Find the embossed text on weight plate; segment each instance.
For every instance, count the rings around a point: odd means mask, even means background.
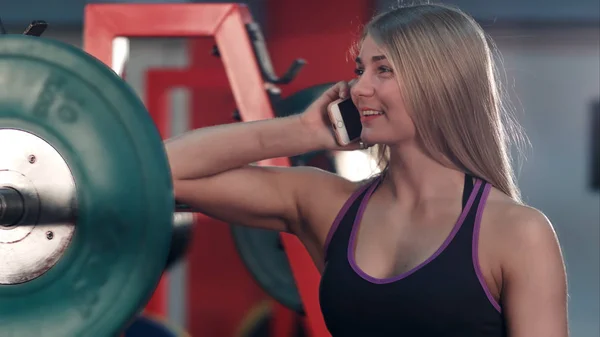
[[[75,123],[77,121],[79,113],[82,109],[80,100],[75,97],[65,89],[67,82],[64,76],[59,75],[52,72],[45,82],[32,111],[34,116],[45,119],[51,118],[55,116],[64,123],[69,124]]]
[[[103,220],[97,219],[93,222],[99,221],[102,229],[94,233],[94,238],[88,238],[88,245],[83,253],[84,257],[83,266],[75,276],[71,283],[72,289],[72,295],[76,302],[73,308],[80,316],[83,321],[89,322],[89,325],[94,324],[89,320],[93,319],[95,310],[101,299],[106,296],[101,290],[106,284],[109,279],[114,276],[112,270],[118,260],[119,252],[119,239],[122,226],[114,212],[108,211],[108,216]]]

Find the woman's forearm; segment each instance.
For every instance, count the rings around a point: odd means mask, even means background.
[[[251,122],[236,123],[207,127],[188,132],[165,142],[166,149],[174,179],[196,179],[216,174],[265,159],[294,156],[323,148],[322,136],[303,123],[299,115]]]

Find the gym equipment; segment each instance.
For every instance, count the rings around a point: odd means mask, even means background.
[[[277,117],[285,117],[302,113],[313,102],[329,88],[336,83],[325,83],[309,87],[301,90],[284,99],[281,98],[281,92],[277,86],[267,86],[267,93],[274,111]],[[317,151],[295,156],[290,158],[293,166],[302,166],[307,165],[310,161],[316,157],[328,153],[325,151]],[[235,110],[232,118],[237,121],[241,121],[241,117],[238,110]]]
[[[24,35],[2,35],[0,39],[0,79],[8,82],[0,86],[0,229],[0,324],[3,336],[113,336],[120,332],[150,298],[164,269],[169,252],[175,207],[167,159],[161,138],[144,106],[132,89],[104,64],[77,48],[57,41]]]
[[[146,314],[142,314],[135,319],[128,327],[125,331],[122,337],[190,337],[190,334],[182,329],[173,326],[164,319],[158,317],[154,317]]]
[[[3,331],[17,335],[43,335],[42,332],[76,335],[86,333],[108,335],[118,332],[149,298],[164,268],[169,267],[184,250],[193,220],[189,214],[176,213],[162,141],[144,107],[135,94],[118,76],[104,65],[77,48],[55,41],[27,36],[6,35],[0,45],[0,76],[11,79],[12,85],[0,88],[0,144],[7,144],[0,148],[0,293]],[[279,257],[288,269],[279,268],[290,282],[282,289],[295,296],[295,303],[282,300],[300,311],[301,305],[285,253],[280,249]],[[174,236],[168,239],[175,224]],[[79,314],[65,315],[66,310]]]
[[[25,35],[38,37],[42,35],[48,27],[48,24],[44,21],[40,20],[36,20],[31,22],[22,34]],[[0,17],[0,35],[4,35],[7,34],[6,30]]]
[[[243,262],[259,285],[272,297],[284,305],[300,314],[304,314],[303,304],[294,279],[288,257],[283,247],[279,233],[273,231],[250,228],[233,224],[230,226],[234,242]],[[281,91],[277,84],[289,84],[296,76],[306,62],[301,59],[296,59],[281,79],[275,74],[262,32],[259,25],[255,23],[246,23],[245,27],[264,82],[266,83],[266,93],[276,117],[283,117],[302,113],[316,99],[335,83],[327,83],[314,86],[301,90],[284,99],[281,98]],[[325,159],[320,162],[324,169],[333,170],[334,166],[333,160],[326,151],[317,151],[289,158],[292,166],[299,166],[310,165],[314,159]],[[232,118],[236,121],[243,121],[239,110],[235,110]],[[215,46],[212,51],[213,56],[220,57],[219,49]]]
[[[304,309],[291,269],[288,259],[280,240],[280,236],[278,232],[267,230],[251,228],[237,225],[230,225],[231,231],[235,245],[244,264],[255,280],[263,290],[275,299],[287,307],[299,313],[303,313]]]
[[[44,21],[38,20],[30,23],[30,24],[23,33],[25,35],[34,36],[38,37],[42,35],[48,27],[48,24]]]
[[[159,131],[154,124],[131,89],[105,65],[112,65],[112,43],[114,36],[198,37],[213,36],[219,47],[236,102],[246,122],[274,116],[262,89],[264,85],[243,25],[253,20],[246,7],[238,4],[97,4],[85,6],[84,48],[92,57],[73,47],[52,41],[34,41],[32,36],[3,36],[0,45],[0,79],[10,79],[10,85],[0,86],[0,129],[17,133],[39,147],[29,147],[10,137],[6,152],[15,156],[0,163],[3,173],[23,169],[25,191],[12,187],[18,195],[4,187],[3,212],[10,208],[13,215],[20,204],[8,204],[7,200],[22,200],[24,212],[19,221],[1,215],[7,224],[0,231],[3,236],[28,227],[33,231],[46,226],[65,227],[61,242],[67,242],[57,254],[62,254],[53,267],[28,281],[19,280],[0,285],[0,322],[4,336],[39,336],[50,335],[95,336],[113,335],[122,332],[128,321],[149,298],[165,265],[168,252],[174,203]],[[306,252],[291,238],[283,237],[296,277],[300,278],[299,286],[307,311],[307,318],[313,331],[326,331],[318,310],[314,287],[317,275]],[[47,157],[62,169],[56,171],[64,176],[62,180],[55,179],[59,174],[41,174],[42,170],[21,162],[19,151],[26,152],[29,165],[48,165]],[[12,249],[10,255],[0,254],[1,274],[21,261]],[[289,161],[283,158],[273,158],[261,164],[289,166]],[[1,242],[3,248],[33,243],[24,239],[19,241]],[[54,198],[52,191],[58,187],[73,194]],[[56,234],[48,230],[44,240],[53,241]],[[26,217],[37,210],[40,215],[35,221]],[[46,149],[50,155],[37,156],[40,148]],[[26,204],[27,192],[36,191]],[[50,245],[44,244],[46,254]],[[31,183],[30,174],[37,184]]]
[[[230,226],[235,245],[243,262],[259,285],[272,297],[287,307],[303,315],[304,309],[287,256],[280,239],[280,234],[274,231],[245,227],[234,224]],[[284,99],[273,102],[275,113],[281,117],[302,113],[317,98],[335,83],[329,83],[310,87],[297,92]],[[324,150],[290,158],[294,166],[306,165],[318,156],[328,156]],[[329,167],[334,167],[332,162]]]
[[[295,79],[300,70],[306,63],[306,61],[302,59],[296,59],[282,77],[277,76],[273,68],[262,30],[257,22],[251,22],[244,25],[252,45],[253,51],[257,60],[262,77],[265,82],[273,84],[288,84]],[[215,57],[220,57],[220,53],[217,46],[213,46],[212,53]]]
[[[83,49],[108,66],[115,65],[113,45],[114,36],[126,38],[132,37],[191,38],[210,37],[217,45],[235,103],[246,122],[274,117],[273,111],[264,89],[265,83],[254,54],[246,25],[254,21],[247,7],[242,4],[190,4],[91,4],[86,6],[84,13]],[[318,306],[316,284],[318,273],[305,249],[301,246],[296,238],[284,236],[283,241],[295,276],[301,280],[298,286],[307,310],[307,319],[315,331],[326,331]],[[168,110],[156,100],[149,111],[162,137],[169,137],[168,123],[169,119]],[[167,298],[166,282],[161,282],[146,307],[149,311],[166,314]],[[197,83],[184,75],[195,71],[187,67],[179,70],[182,76],[176,81],[178,85],[192,89]],[[285,158],[272,158],[259,163],[263,165],[290,166],[290,161]],[[191,308],[192,313],[198,309],[204,305],[200,304]],[[154,98],[148,97],[148,104]],[[194,49],[190,48],[189,52],[194,53]]]
[[[292,94],[284,99],[280,99],[274,102],[274,109],[277,117],[284,117],[299,114],[303,112],[319,97],[328,89],[336,83],[325,83],[312,86],[301,90]],[[307,166],[315,157],[319,156],[328,155],[329,151],[316,151],[296,156],[290,158],[293,166]]]
[[[177,212],[174,214],[173,225],[169,254],[168,255],[165,270],[168,270],[177,263],[184,257],[188,250],[191,242],[193,227],[195,223],[195,214],[190,212],[183,212],[185,206],[183,205],[176,204],[176,208]]]

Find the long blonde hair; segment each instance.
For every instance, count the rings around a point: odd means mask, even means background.
[[[426,153],[433,158],[439,159],[441,154],[458,169],[487,181],[517,202],[521,202],[521,197],[512,166],[510,152],[511,140],[516,140],[515,146],[525,138],[506,105],[494,57],[495,46],[475,20],[458,9],[445,5],[427,3],[400,7],[374,17],[363,30],[361,41],[369,35],[384,51],[394,68],[409,112],[414,123],[419,141]],[[379,145],[375,148],[381,169],[384,173],[389,165],[389,147]]]

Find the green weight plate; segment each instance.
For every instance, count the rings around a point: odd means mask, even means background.
[[[297,312],[302,313],[304,309],[287,256],[281,244],[279,234],[273,231],[245,227],[232,224],[231,228],[234,242],[243,262],[258,284],[272,297],[287,307]],[[310,87],[299,91],[282,100],[275,102],[274,106],[277,116],[283,117],[302,113],[316,99],[335,83],[327,83]],[[308,164],[315,157],[324,154],[320,152],[314,152],[291,158],[292,165],[296,166]]]
[[[7,129],[21,130],[44,140],[60,154],[70,169],[75,185],[77,215],[74,234],[60,259],[52,268],[26,283],[0,284],[0,333],[3,337],[46,336],[117,336],[148,301],[158,283],[168,255],[171,236],[174,201],[168,163],[161,138],[149,115],[133,90],[105,65],[81,50],[69,45],[49,39],[17,35],[0,36],[0,132]],[[14,263],[14,257],[0,256],[0,271]],[[45,181],[53,181],[53,170],[49,166]],[[46,165],[41,158],[34,165]],[[24,169],[21,173],[26,176],[28,171]]]
[[[302,89],[290,95],[283,99],[277,100],[274,103],[275,114],[279,117],[285,117],[302,113],[319,97],[328,89],[337,83],[324,83]]]
[[[336,83],[325,83],[306,88],[292,94],[284,99],[273,102],[274,109],[278,117],[284,117],[299,114],[303,112],[319,97],[328,89]],[[295,156],[290,158],[293,166],[302,166],[307,164],[315,157],[323,154],[323,151],[317,151]]]
[[[235,246],[243,262],[259,286],[272,297],[285,306],[297,312],[302,313],[304,312],[302,301],[295,282],[288,259],[281,242],[279,233],[274,231],[259,229],[236,225],[230,225]]]

